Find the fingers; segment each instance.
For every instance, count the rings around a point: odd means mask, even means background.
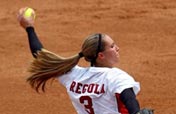
[[[22,18],[26,9],[28,8],[26,7],[19,9],[17,16],[18,21],[20,21]]]
[[[29,7],[26,7],[19,9],[17,16],[17,19],[21,26],[25,29],[28,27],[33,26],[34,22],[34,18],[30,17],[29,18],[25,18],[24,16],[25,10]]]

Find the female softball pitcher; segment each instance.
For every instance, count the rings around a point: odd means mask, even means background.
[[[34,19],[27,19],[22,16],[26,8],[21,8],[18,15],[18,20],[21,26],[26,30],[28,37],[30,49],[34,59],[32,63],[30,68],[31,76],[27,80],[33,89],[34,88],[38,93],[40,87],[45,92],[45,86],[48,80],[53,79],[58,79],[60,83],[64,85],[71,100],[74,107],[78,114],[153,114],[153,110],[147,109],[145,108],[141,110],[138,102],[136,96],[140,89],[139,83],[134,80],[130,75],[123,71],[113,66],[118,62],[119,58],[119,48],[112,39],[111,37],[105,34],[99,33],[88,36],[83,43],[81,50],[79,53],[71,57],[67,58],[62,57],[51,52],[45,49],[41,43],[34,29]],[[77,65],[79,61],[83,56],[87,62],[90,62],[91,66],[89,67],[81,67]]]

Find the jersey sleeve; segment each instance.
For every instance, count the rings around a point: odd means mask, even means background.
[[[36,59],[37,55],[36,57],[37,51],[40,51],[43,47],[43,46],[38,37],[37,38],[37,33],[36,35],[35,31],[33,27],[27,27],[26,30],[28,37],[29,44],[31,52],[34,58],[35,57]]]
[[[121,94],[122,91],[128,88],[133,88],[134,93],[137,94],[140,90],[140,86],[139,82],[136,82],[132,76],[131,76],[127,73],[119,69],[113,69],[112,72],[108,73],[108,85],[109,91],[113,94],[117,93],[120,94]]]

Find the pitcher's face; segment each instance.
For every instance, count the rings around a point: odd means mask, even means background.
[[[103,39],[105,43],[105,50],[103,52],[99,52],[99,55],[103,56],[102,57],[101,59],[101,56],[99,60],[98,60],[101,65],[102,63],[102,66],[107,67],[112,67],[118,62],[119,58],[119,48],[112,39],[113,38],[111,38],[107,35],[105,35],[104,39]]]

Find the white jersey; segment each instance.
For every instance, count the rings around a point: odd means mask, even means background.
[[[75,66],[71,71],[59,77],[59,81],[65,86],[72,102],[78,114],[120,114],[118,108],[118,104],[116,99],[115,94],[116,93],[120,94],[122,91],[128,88],[133,88],[135,95],[139,92],[140,88],[139,83],[135,81],[132,77],[125,72],[117,68],[112,68],[92,67],[84,68],[77,66]]]

